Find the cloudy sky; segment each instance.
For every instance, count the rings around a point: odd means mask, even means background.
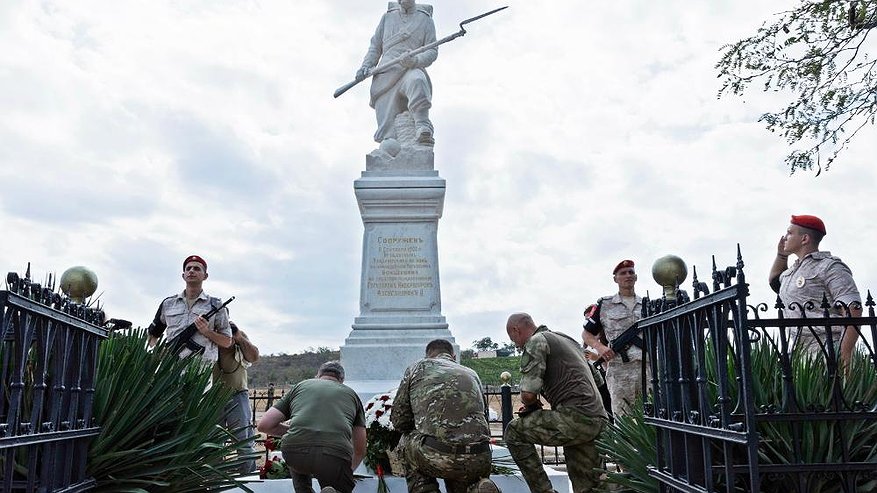
[[[265,353],[296,352],[308,347],[341,346],[358,311],[362,226],[352,184],[364,169],[375,124],[364,83],[335,101],[331,93],[354,75],[387,2],[356,0],[133,0],[99,1],[7,0],[0,3],[0,244],[0,270],[23,272],[29,260],[37,279],[82,264],[96,271],[108,315],[147,325],[161,299],[182,289],[181,260],[192,252],[210,262],[206,291],[220,297],[237,296],[230,313]],[[877,268],[868,247],[877,241],[877,231],[867,225],[873,213],[877,142],[869,126],[827,173],[790,173],[782,162],[788,147],[756,121],[761,113],[779,108],[784,95],[751,93],[744,98],[715,99],[719,85],[714,67],[722,45],[747,35],[793,0],[641,1],[604,2],[507,0],[509,9],[469,26],[469,35],[443,47],[429,72],[433,81],[436,167],[448,185],[438,234],[443,313],[462,348],[485,336],[505,342],[504,322],[510,311],[529,311],[537,321],[578,336],[583,307],[613,290],[611,268],[624,257],[638,262],[640,294],[660,292],[649,272],[654,259],[675,253],[706,275],[713,254],[721,267],[734,263],[736,244],[741,243],[754,302],[774,301],[765,277],[791,213],[819,214],[830,232],[822,245],[849,263],[862,291],[877,284]],[[504,4],[485,0],[435,0],[435,21],[439,37],[455,32],[459,21]]]

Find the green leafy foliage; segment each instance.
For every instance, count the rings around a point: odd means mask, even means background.
[[[760,439],[758,452],[760,464],[788,464],[794,454],[793,436],[800,436],[802,460],[811,463],[870,462],[877,466],[877,424],[873,419],[850,420],[843,423],[814,419],[803,422],[760,422],[758,429]],[[872,361],[861,350],[855,354],[849,371],[833,380],[827,377],[824,359],[801,351],[793,354],[791,382],[798,406],[803,411],[815,409],[829,409],[832,392],[839,391],[854,409],[874,409],[877,405],[877,372]],[[622,465],[624,473],[608,472],[608,482],[623,487],[620,491],[657,492],[657,481],[647,476],[646,466],[656,463],[656,439],[655,428],[644,423],[641,403],[637,404],[635,412],[617,419],[598,440],[598,448],[608,461]],[[751,359],[753,395],[758,413],[791,405],[784,396],[784,383],[777,349],[763,337],[752,346]],[[841,493],[842,487],[835,477],[815,474],[809,477],[806,491],[814,493]],[[709,402],[717,402],[717,369],[714,362],[715,348],[709,343],[706,350]],[[734,347],[729,347],[725,358],[731,402],[737,402],[739,390],[734,364]],[[763,475],[761,492],[766,493],[784,493],[788,491],[788,477]],[[860,478],[857,492],[877,492],[877,481]],[[841,442],[848,444],[850,456],[844,460]]]
[[[720,59],[716,66],[722,85],[718,95],[741,95],[753,84],[760,83],[763,90],[789,93],[791,101],[778,111],[764,113],[760,118],[771,132],[779,133],[790,145],[797,146],[784,158],[792,173],[799,169],[827,169],[862,128],[874,123],[877,112],[875,89],[877,82],[877,61],[869,51],[875,47],[868,39],[877,11],[876,2],[864,2],[861,8],[848,10],[849,3],[829,0],[802,0],[796,8],[779,14],[770,22],[765,22],[754,35],[724,46]]]
[[[218,417],[233,391],[223,386],[208,386],[212,369],[197,358],[179,358],[165,343],[147,351],[145,331],[140,328],[129,331],[115,332],[100,346],[94,400],[94,417],[101,427],[101,433],[90,445],[87,472],[97,480],[96,492],[200,492],[242,485],[235,477],[240,466],[248,457],[238,457],[233,435],[217,424]]]
[[[623,465],[624,472],[619,472],[611,468],[607,473],[607,481],[604,485],[604,491],[628,491],[650,493],[655,493],[659,491],[657,481],[648,475],[647,466],[657,464],[655,428],[645,424],[642,398],[638,396],[633,411],[629,414],[620,416],[607,426],[596,443],[599,453],[608,458],[614,463]],[[609,490],[609,484],[614,486]]]
[[[473,341],[473,348],[480,351],[484,351],[495,350],[499,348],[499,344],[495,342],[494,343],[490,337],[485,337],[478,340]]]

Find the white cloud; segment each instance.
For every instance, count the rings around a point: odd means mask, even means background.
[[[147,325],[160,299],[182,289],[179,261],[191,252],[207,256],[211,275],[205,289],[219,297],[237,296],[231,314],[266,352],[294,352],[307,347],[341,346],[357,313],[362,228],[352,186],[373,146],[374,121],[363,83],[336,101],[330,93],[353,77],[385,3],[356,0],[228,2],[38,2],[32,0],[0,3],[0,132],[0,221],[5,241],[0,244],[0,269],[22,271],[29,260],[38,276],[82,263],[97,271],[109,314]],[[435,87],[436,163],[449,188],[438,235],[444,312],[462,348],[486,335],[503,342],[505,317],[513,310],[530,310],[537,320],[577,336],[583,307],[612,290],[611,269],[622,257],[638,261],[641,291],[659,292],[648,274],[652,260],[669,252],[681,255],[706,278],[712,253],[722,266],[734,263],[738,241],[742,246],[754,302],[773,299],[764,281],[775,245],[791,212],[820,214],[830,226],[826,246],[850,264],[863,291],[877,278],[866,249],[874,234],[863,224],[871,205],[874,146],[870,126],[829,173],[789,176],[782,159],[787,148],[755,119],[780,104],[777,94],[748,93],[745,98],[718,100],[714,66],[721,46],[751,32],[782,5],[753,1],[671,2],[511,2],[508,10],[466,26],[470,34],[443,47],[430,72]],[[435,4],[438,36],[457,31],[459,21],[499,6],[485,0],[450,0]]]

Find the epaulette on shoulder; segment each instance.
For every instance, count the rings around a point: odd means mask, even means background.
[[[177,297],[178,296],[180,296],[177,294],[173,294],[175,295],[171,295],[163,299],[161,303],[165,303],[164,302]]]

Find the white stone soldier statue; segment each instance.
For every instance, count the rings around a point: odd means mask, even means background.
[[[381,19],[371,40],[370,47],[356,76],[359,81],[368,76],[368,71],[382,60],[390,60],[401,56],[405,58],[387,70],[373,76],[370,93],[370,104],[375,110],[378,127],[373,139],[379,143],[389,138],[396,139],[395,122],[396,116],[408,110],[414,122],[416,143],[423,145],[434,145],[433,126],[429,118],[432,94],[432,84],[425,69],[435,61],[438,55],[437,48],[432,48],[418,54],[405,56],[409,52],[436,41],[435,27],[433,22],[431,5],[416,5],[414,0],[401,0],[389,3],[388,10]]]

